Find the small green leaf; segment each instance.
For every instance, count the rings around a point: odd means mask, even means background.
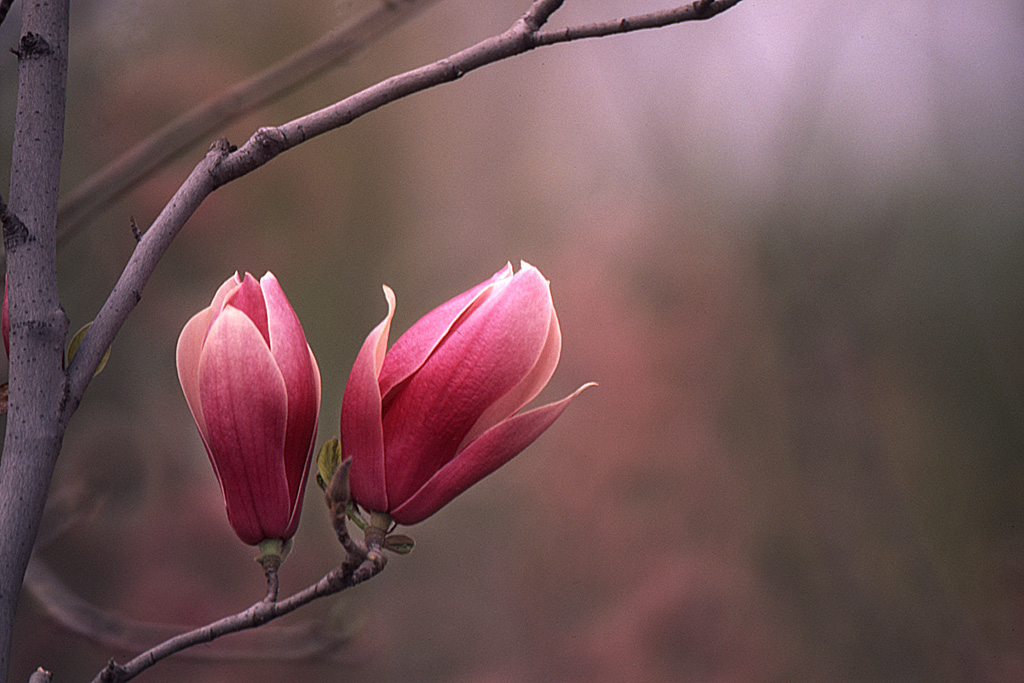
[[[385,537],[384,547],[388,550],[402,555],[410,553],[414,546],[414,541],[411,537],[401,534],[392,534]]]
[[[317,483],[322,490],[326,491],[329,482],[331,481],[338,466],[341,461],[341,452],[339,439],[335,438],[325,442],[318,453],[316,461],[317,467],[317,473],[316,477]]]
[[[69,343],[67,357],[67,363],[70,364],[74,357],[86,332],[91,326],[92,322],[85,325],[76,332]],[[105,367],[110,355],[110,349],[108,348],[98,365],[94,373],[94,376],[99,374]]]
[[[355,503],[350,500],[346,507],[346,516],[362,530],[365,531],[368,525],[365,519],[360,514]]]

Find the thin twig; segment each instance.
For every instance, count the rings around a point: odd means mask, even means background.
[[[165,658],[189,647],[210,642],[221,636],[258,627],[278,617],[291,612],[319,598],[335,594],[369,579],[381,572],[386,565],[387,559],[383,549],[373,545],[362,560],[349,560],[329,572],[316,583],[282,601],[260,601],[243,611],[174,637],[148,650],[122,665],[111,660],[103,670],[93,679],[93,683],[123,683]]]
[[[129,652],[143,650],[151,643],[164,641],[182,632],[182,625],[140,621],[104,610],[88,602],[75,592],[49,567],[40,554],[95,515],[102,501],[75,486],[64,487],[49,496],[33,556],[24,577],[24,592],[33,598],[42,612],[59,627],[109,650]],[[193,648],[176,656],[194,659],[214,659],[218,661],[301,661],[318,658],[351,664],[366,656],[366,648],[355,647],[350,630],[331,625],[327,619],[312,618],[296,625],[264,628],[220,644],[215,648]],[[350,556],[349,548],[363,548],[356,556],[366,556],[365,545],[345,546]]]
[[[523,16],[521,20],[531,33],[536,33],[548,20],[553,13],[562,6],[564,0],[535,0],[531,6]]]
[[[77,407],[96,367],[126,318],[141,297],[141,292],[167,247],[205,197],[221,186],[260,167],[281,153],[319,135],[336,129],[380,107],[415,93],[452,81],[477,68],[527,52],[537,47],[591,37],[615,35],[635,30],[710,18],[736,5],[741,0],[701,0],[678,8],[606,22],[542,33],[541,27],[561,4],[561,0],[535,0],[525,14],[508,30],[441,60],[384,80],[332,105],[277,127],[260,128],[242,147],[235,149],[225,139],[216,142],[144,235],[115,287],[84,338],[68,370],[69,386],[63,417],[67,420]]]
[[[53,572],[39,556],[34,556],[28,567],[25,578],[25,591],[33,597],[44,614],[58,627],[109,650],[129,652],[143,650],[153,643],[167,640],[184,631],[182,626],[136,620],[106,611],[84,600]],[[195,660],[240,661],[299,661],[326,657],[333,661],[351,663],[366,655],[365,651],[355,647],[350,631],[334,627],[320,619],[311,619],[297,625],[275,626],[250,632],[245,639],[233,639],[219,643],[218,648],[193,648],[175,655]]]
[[[403,23],[437,0],[386,0],[376,4],[364,14],[328,33],[315,42],[244,81],[210,98],[166,125],[119,156],[76,187],[62,199],[58,208],[58,248],[85,226],[94,215],[200,141],[252,110],[282,97],[328,69],[342,64],[387,32]]]
[[[265,575],[267,583],[267,593],[263,600],[266,603],[272,603],[277,601],[279,590],[279,584],[278,567],[274,566],[267,566],[265,569]]]
[[[687,5],[629,17],[548,31],[538,33],[535,39],[538,46],[555,44],[596,37],[600,37],[668,26],[691,20],[705,20],[723,12],[738,4],[742,0],[700,0]]]
[[[129,215],[129,220],[130,228],[133,236],[136,242],[141,241],[142,233],[133,215]]]

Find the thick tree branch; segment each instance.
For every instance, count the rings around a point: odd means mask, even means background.
[[[635,30],[710,18],[737,4],[740,0],[701,0],[677,9],[541,34],[540,29],[562,2],[558,0],[535,0],[527,11],[509,30],[436,62],[387,79],[332,105],[277,127],[260,128],[241,148],[233,149],[224,140],[217,143],[195,169],[142,238],[119,281],[85,336],[69,369],[69,393],[64,415],[66,420],[76,409],[97,365],[127,316],[139,300],[143,288],[170,242],[205,197],[217,188],[260,167],[281,153],[319,135],[336,129],[378,108],[412,94],[452,81],[477,68],[524,53],[540,46],[602,35],[613,35]]]
[[[307,47],[289,56],[261,72],[198,105],[137,144],[101,169],[66,195],[58,207],[58,247],[83,228],[94,215],[184,152],[191,146],[244,114],[281,97],[330,68],[343,63],[389,31],[415,16],[438,0],[385,0],[355,19],[335,29]]]
[[[386,564],[387,559],[382,548],[371,545],[363,557],[352,558],[329,572],[316,583],[282,601],[261,600],[242,612],[221,619],[168,640],[139,655],[122,666],[112,661],[94,678],[93,683],[120,683],[129,680],[164,658],[195,645],[206,643],[224,635],[258,627],[278,617],[291,612],[319,598],[334,594],[368,580],[382,571]]]
[[[4,222],[4,243],[8,258],[9,318],[10,322],[9,407],[3,453],[0,459],[0,681],[6,680],[9,663],[13,617],[25,571],[38,530],[50,482],[63,437],[63,425],[60,418],[66,386],[62,363],[67,320],[59,304],[56,267],[56,213],[63,138],[68,46],[68,0],[25,3],[22,13],[22,32],[16,52],[18,59],[18,91],[12,152],[9,206]]]

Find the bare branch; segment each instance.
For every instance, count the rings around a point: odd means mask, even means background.
[[[62,365],[67,319],[60,307],[57,283],[55,239],[56,211],[63,143],[68,35],[68,1],[27,2],[22,9],[22,30],[18,48],[18,90],[12,150],[8,218],[4,223],[4,240],[8,261],[10,341],[9,409],[0,467],[0,680],[6,680],[14,612],[25,571],[36,536],[64,432],[59,419],[66,386]]]
[[[84,338],[68,370],[69,388],[63,419],[67,420],[77,407],[95,369],[127,316],[141,298],[141,292],[167,247],[205,197],[219,187],[260,167],[281,153],[317,136],[336,129],[380,107],[415,93],[452,81],[477,68],[527,52],[539,46],[565,42],[581,37],[608,35],[646,28],[709,18],[737,4],[741,0],[702,0],[678,9],[621,19],[613,24],[592,25],[600,28],[577,27],[554,32],[551,39],[541,43],[539,29],[561,4],[559,0],[536,0],[529,9],[510,29],[441,60],[384,80],[330,106],[276,127],[261,128],[240,148],[234,149],[224,139],[215,144],[143,236],[117,284]]]
[[[278,600],[279,588],[279,583],[278,566],[268,566],[264,568],[267,582],[267,593],[262,602],[275,602]]]
[[[536,37],[536,45],[550,45],[588,38],[609,36],[647,29],[664,27],[688,21],[709,19],[737,5],[742,0],[699,0],[690,4],[674,8],[613,20],[571,27],[539,33]]]
[[[33,597],[47,617],[60,628],[109,649],[128,652],[143,650],[149,643],[165,641],[182,632],[182,626],[141,621],[110,613],[88,602],[69,588],[37,555],[29,565],[25,578],[25,591]],[[312,619],[299,625],[267,628],[251,632],[247,638],[224,641],[216,648],[194,648],[177,654],[192,659],[227,661],[299,661],[324,656],[336,661],[351,662],[363,656],[353,648],[350,632],[331,627],[324,621]]]
[[[282,601],[260,601],[243,611],[167,640],[134,658],[122,666],[112,661],[94,678],[93,683],[120,683],[129,680],[164,658],[195,645],[207,643],[224,635],[258,627],[278,617],[291,612],[319,598],[334,594],[363,582],[380,573],[386,565],[387,559],[382,547],[371,545],[365,557],[352,559],[333,569],[316,583]]]
[[[342,64],[386,33],[410,19],[438,0],[386,0],[375,5],[363,15],[331,31],[315,42],[244,81],[207,100],[163,127],[122,154],[75,188],[62,199],[58,209],[58,247],[87,225],[97,212],[133,188],[195,144],[246,113],[278,99],[327,70]]]
[[[544,25],[553,13],[562,6],[564,0],[535,0],[529,9],[522,17],[522,21],[530,32],[535,33]]]
[[[223,138],[214,144],[164,208],[151,227],[143,233],[121,276],[86,334],[67,370],[69,386],[61,417],[65,424],[77,408],[85,389],[108,346],[127,317],[141,298],[141,292],[163,254],[185,222],[202,202],[220,184],[214,180],[213,170],[232,149]],[[95,356],[96,344],[105,344],[99,355]]]

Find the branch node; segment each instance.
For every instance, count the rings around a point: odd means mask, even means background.
[[[9,210],[8,206],[0,196],[0,224],[2,224],[3,234],[3,239],[5,251],[10,252],[14,250],[29,241],[30,237],[29,231],[23,222],[14,212]]]
[[[200,165],[201,166],[205,165],[206,172],[212,180],[216,187],[228,181],[222,177],[221,170],[221,163],[230,157],[229,156],[237,151],[237,146],[232,144],[225,136],[217,139],[212,143]],[[198,165],[195,170],[200,170]]]
[[[110,659],[105,667],[100,673],[99,680],[105,683],[119,683],[124,680],[127,670],[123,666],[118,664],[114,659]]]
[[[709,14],[709,10],[716,0],[695,0],[692,6],[697,17],[702,17]]]
[[[42,36],[36,33],[29,31],[22,36],[19,42],[19,47],[11,50],[17,55],[19,60],[34,57],[41,57],[51,53],[52,49],[48,41]]]
[[[136,242],[140,242],[142,238],[142,233],[133,215],[130,215],[129,219],[131,231],[134,238]]]
[[[254,143],[267,152],[273,157],[286,150],[288,146],[287,138],[280,128],[274,127],[262,127],[257,130],[253,137]]]
[[[560,8],[565,0],[535,0],[527,12],[521,17],[520,21],[525,25],[527,33],[534,34],[538,32],[548,20],[552,14]]]
[[[208,150],[208,154],[212,153],[216,153],[222,156],[232,153],[237,150],[236,146],[230,143],[226,137],[220,137],[213,142]]]

